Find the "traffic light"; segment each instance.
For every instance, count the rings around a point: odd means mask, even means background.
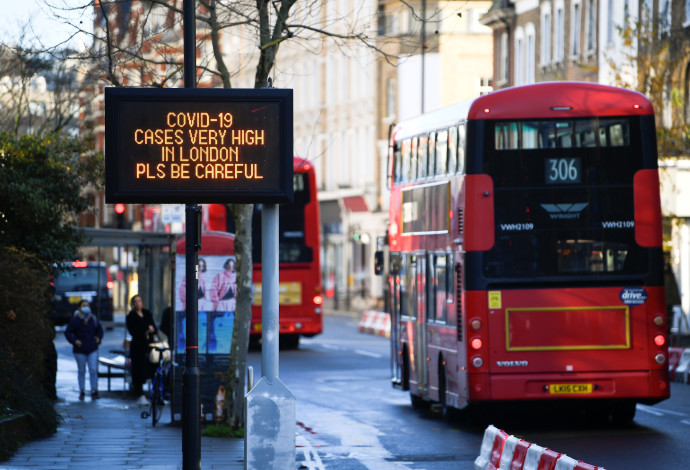
[[[124,215],[126,210],[126,206],[122,203],[118,203],[114,205],[114,210],[116,214],[116,227],[119,229],[124,229],[125,227],[125,217]]]

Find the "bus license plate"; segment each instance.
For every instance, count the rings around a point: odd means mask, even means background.
[[[587,383],[583,384],[549,384],[549,394],[583,394],[592,393],[592,384]]]

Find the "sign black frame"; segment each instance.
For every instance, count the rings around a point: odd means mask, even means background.
[[[293,93],[291,89],[268,88],[258,89],[142,88],[105,87],[105,199],[106,203],[223,203],[263,203],[270,204],[293,202]],[[272,182],[252,181],[256,188],[237,188],[231,183],[222,186],[216,180],[213,188],[206,187],[206,181],[194,178],[187,184],[182,184],[177,180],[163,178],[152,183],[145,178],[135,183],[126,179],[122,159],[135,164],[139,156],[125,150],[132,147],[132,143],[126,144],[124,139],[133,137],[123,135],[137,126],[130,122],[141,123],[149,118],[153,108],[168,109],[172,112],[178,112],[186,106],[194,112],[199,112],[206,104],[215,114],[225,103],[232,110],[233,106],[254,107],[251,111],[277,107],[277,116],[267,113],[268,119],[278,119],[271,125],[278,135],[270,135],[271,144],[265,153],[274,152],[278,155],[263,155],[266,159],[263,163],[271,167],[268,171],[274,171]],[[140,160],[153,160],[148,154]],[[142,154],[149,152],[143,145]]]

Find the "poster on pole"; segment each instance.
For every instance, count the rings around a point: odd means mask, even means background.
[[[236,258],[234,247],[234,235],[226,232],[202,232],[202,248],[198,256],[197,305],[198,335],[197,339],[200,380],[200,398],[202,410],[201,419],[205,422],[220,422],[224,419],[223,410],[224,390],[232,343],[236,304],[237,285]],[[182,417],[182,381],[188,337],[187,339],[186,268],[185,238],[177,240],[176,266],[174,284],[174,337],[171,342],[176,364],[173,406],[173,419],[178,422]]]

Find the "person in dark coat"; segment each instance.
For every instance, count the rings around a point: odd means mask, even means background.
[[[158,332],[151,312],[143,307],[143,300],[141,296],[136,295],[131,298],[131,309],[126,318],[126,324],[128,332],[131,336],[130,355],[132,367],[132,387],[131,391],[133,396],[138,397],[138,403],[144,405],[149,402],[143,394],[143,384],[150,378],[152,378],[154,370],[148,359],[149,349],[149,343],[153,341],[154,335]]]
[[[79,399],[84,401],[85,393],[85,378],[87,365],[88,365],[91,395],[94,400],[99,398],[98,385],[98,348],[103,336],[103,328],[91,311],[89,302],[83,299],[69,323],[64,333],[66,338],[73,346],[73,353],[78,366],[78,383],[80,391]]]

